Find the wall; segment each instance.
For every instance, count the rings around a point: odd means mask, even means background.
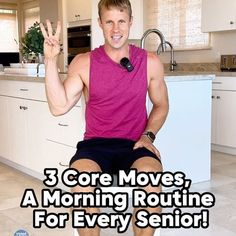
[[[223,32],[211,33],[211,48],[203,50],[175,51],[175,58],[178,63],[202,63],[206,62],[215,63],[220,63],[220,54],[236,54],[236,45],[235,41],[236,37],[236,31],[227,31]],[[155,25],[155,18],[151,15],[147,13],[150,12],[150,7],[157,7],[157,0],[144,0],[144,31],[152,26],[150,25]],[[165,63],[169,63],[170,57],[169,52],[160,55],[162,61]]]
[[[175,58],[178,63],[201,63],[208,62],[219,63],[220,61],[220,55],[223,54],[236,54],[236,45],[235,41],[236,37],[236,31],[225,31],[223,32],[217,32],[211,33],[211,49],[200,50],[182,51],[176,51],[175,54]],[[170,59],[169,52],[166,52],[160,56],[162,61],[165,63],[168,63]]]
[[[56,26],[58,18],[58,1],[56,0],[39,0],[40,14],[40,22],[44,22],[47,20],[45,19],[50,19],[53,23]]]

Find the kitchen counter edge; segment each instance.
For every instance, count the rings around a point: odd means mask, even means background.
[[[213,74],[177,74],[179,75],[173,74],[165,74],[165,81],[169,82],[170,81],[185,81],[204,80],[210,80],[214,79],[215,75]],[[43,77],[32,76],[22,75],[6,75],[2,74],[4,75],[0,75],[0,80],[22,81],[31,82],[45,83],[45,78]],[[66,76],[66,74],[61,74],[59,75],[61,79],[61,80],[65,80]]]

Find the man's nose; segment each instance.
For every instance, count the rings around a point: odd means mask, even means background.
[[[114,23],[113,26],[113,31],[115,32],[119,31],[119,23]]]

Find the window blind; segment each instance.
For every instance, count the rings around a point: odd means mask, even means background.
[[[175,49],[183,50],[190,49],[199,49],[208,48],[210,43],[209,34],[201,32],[201,0],[150,0],[146,2],[146,13],[147,19],[145,28],[156,28],[160,30],[164,35],[167,40],[172,43]],[[147,42],[147,46],[149,50],[156,50],[158,46],[159,41],[153,38],[156,36],[151,36]]]

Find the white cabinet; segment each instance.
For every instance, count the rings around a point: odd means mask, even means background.
[[[8,98],[5,97],[0,95],[0,134],[0,156],[3,157],[9,156],[10,159],[11,155],[10,150],[11,147],[10,142],[9,125],[9,121],[8,116],[9,118],[8,111]],[[4,84],[0,83],[0,87]]]
[[[202,32],[211,32],[218,31],[231,30],[235,30],[236,28],[236,1],[234,0],[202,0]]]
[[[212,143],[218,145],[234,148],[236,148],[236,127],[235,123],[236,119],[236,78],[232,77],[217,77],[217,78],[213,85],[212,102]]]
[[[83,136],[85,128],[84,114],[84,110],[80,101],[69,113],[62,116],[56,117],[50,117],[48,121],[48,127],[46,137],[46,145],[44,149],[45,153],[44,154],[45,160],[44,167],[53,167],[58,169],[59,177],[63,171],[68,168],[69,162],[72,157],[76,151],[76,146],[79,141],[83,140]]]
[[[67,22],[71,22],[81,20],[91,19],[92,11],[92,0],[85,0],[87,1],[81,0],[68,0],[67,2],[66,0],[66,5],[67,11],[66,9],[67,17]]]
[[[23,165],[24,165],[27,160],[27,147],[28,149],[26,134],[26,129],[27,123],[26,116],[27,118],[28,108],[26,102],[24,99],[14,98],[8,98],[8,104],[9,126],[9,133],[11,137],[11,146],[12,144],[11,155],[12,153],[10,160],[18,164]]]
[[[0,119],[0,156],[9,161],[20,166],[19,168],[26,168],[37,173],[43,174],[44,168],[58,168],[60,174],[68,165],[70,159],[74,154],[76,150],[76,145],[78,141],[82,140],[85,127],[84,116],[84,106],[81,100],[65,115],[57,117],[52,116],[49,110],[46,100],[44,83],[20,81],[0,80],[0,110],[1,114]]]

